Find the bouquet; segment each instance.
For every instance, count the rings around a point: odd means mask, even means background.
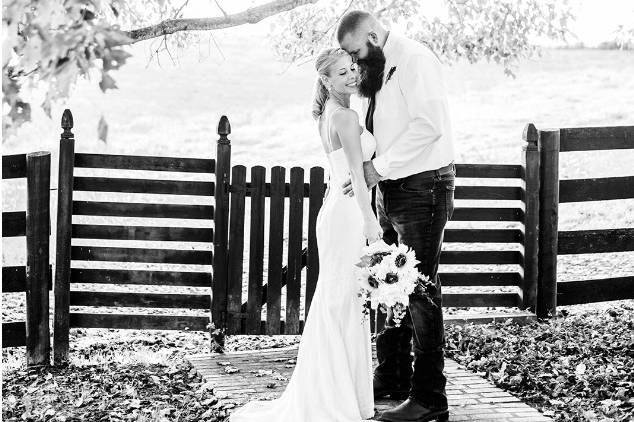
[[[435,292],[436,286],[428,278],[417,270],[416,265],[420,262],[416,259],[414,251],[406,245],[402,244],[396,245],[388,245],[381,239],[362,249],[364,254],[356,265],[361,270],[358,270],[358,280],[360,284],[359,296],[365,300],[364,311],[365,316],[369,313],[369,308],[378,309],[386,313],[392,308],[394,324],[398,327],[402,321],[409,303],[409,296],[415,292],[435,305],[431,298],[431,294]]]

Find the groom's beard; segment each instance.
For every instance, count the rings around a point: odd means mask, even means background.
[[[368,52],[366,58],[357,60],[360,76],[358,87],[359,94],[364,97],[370,98],[381,89],[383,81],[383,75],[386,59],[384,54],[381,48],[373,45],[369,41],[367,42]]]

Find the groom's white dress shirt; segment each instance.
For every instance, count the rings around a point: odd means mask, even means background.
[[[446,87],[441,64],[435,54],[425,45],[390,31],[383,49],[386,59],[383,86],[376,95],[376,105],[373,117],[373,133],[376,139],[376,156],[373,160],[374,167],[381,176],[381,180],[402,178],[419,172],[438,169],[451,163],[454,159],[453,139],[449,114]],[[393,66],[395,69],[387,81],[388,76]]]

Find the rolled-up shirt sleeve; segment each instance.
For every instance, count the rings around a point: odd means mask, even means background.
[[[388,178],[391,172],[407,163],[414,157],[418,156],[427,146],[436,141],[442,136],[441,128],[446,117],[446,94],[441,65],[431,52],[429,56],[421,54],[411,56],[403,69],[397,69],[395,77],[406,104],[410,120],[406,129],[393,143],[390,148],[372,160],[376,170],[383,179]]]

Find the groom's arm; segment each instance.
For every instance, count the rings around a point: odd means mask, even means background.
[[[442,68],[439,62],[430,50],[429,55],[419,54],[410,57],[404,69],[397,69],[396,79],[407,106],[410,119],[407,129],[396,139],[388,150],[372,160],[373,167],[382,179],[387,178],[392,171],[401,167],[417,156],[429,145],[441,138],[443,125],[446,118],[446,93],[442,73]]]

